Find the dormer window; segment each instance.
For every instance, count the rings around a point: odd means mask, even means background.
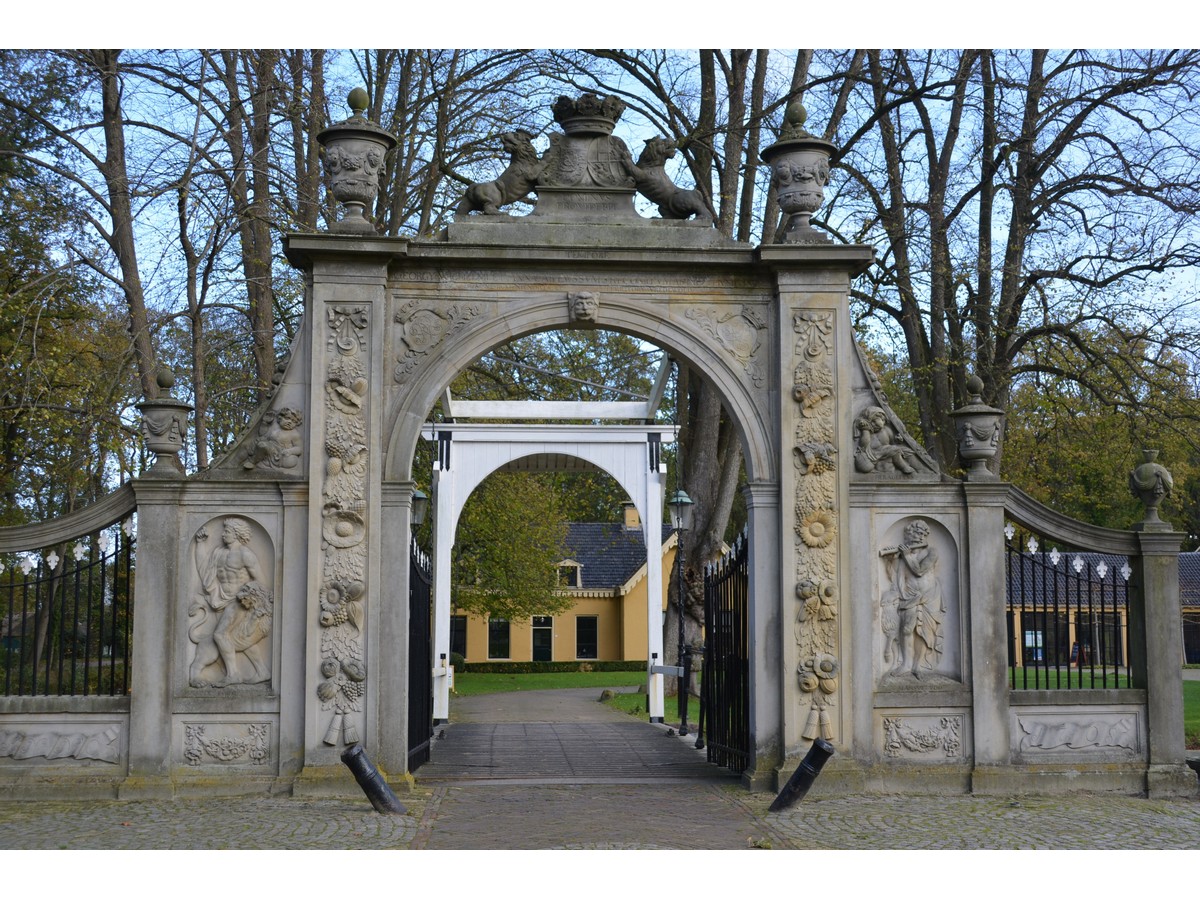
[[[581,574],[581,565],[573,560],[565,560],[558,565],[558,583],[560,588],[580,588],[582,583]]]

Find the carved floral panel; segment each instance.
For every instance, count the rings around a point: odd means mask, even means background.
[[[269,762],[271,755],[270,725],[266,723],[204,724],[191,723],[184,726],[183,758],[188,766],[215,765],[262,766]]]
[[[320,646],[320,678],[316,692],[322,710],[330,714],[323,740],[334,747],[341,740],[350,745],[359,741],[355,715],[362,712],[367,672],[364,639],[367,522],[365,518],[369,448],[365,415],[369,388],[366,348],[371,319],[368,307],[346,305],[329,307],[325,398],[326,428],[324,444],[325,463],[321,485],[322,515],[321,529]]]
[[[797,407],[793,460],[797,473],[794,503],[795,520],[795,608],[794,633],[799,659],[797,674],[804,720],[802,738],[835,740],[834,719],[830,712],[839,697],[841,668],[837,639],[837,621],[840,607],[837,576],[837,537],[840,526],[836,501],[838,479],[835,423],[836,397],[833,363],[834,337],[834,313],[827,310],[803,310],[794,312],[793,386],[792,395]]]

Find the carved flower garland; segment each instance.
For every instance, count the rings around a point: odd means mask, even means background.
[[[366,548],[365,492],[368,454],[364,408],[368,394],[368,383],[363,359],[369,315],[365,307],[336,307],[329,310],[330,354],[325,389],[327,415],[321,537],[324,564],[320,597],[321,655],[321,680],[316,691],[323,710],[334,712],[323,742],[335,746],[340,738],[351,745],[360,739],[350,714],[362,711],[367,672],[363,643]]]
[[[792,397],[797,407],[793,457],[797,472],[795,495],[796,571],[796,594],[798,605],[794,632],[800,661],[796,672],[803,702],[809,709],[801,737],[833,739],[833,721],[828,709],[834,706],[839,688],[837,648],[837,548],[838,518],[836,509],[837,477],[835,416],[836,394],[831,359],[834,345],[833,312],[826,310],[796,311],[792,324],[796,335]]]

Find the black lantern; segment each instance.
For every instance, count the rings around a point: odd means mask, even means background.
[[[429,505],[429,496],[419,489],[415,489],[411,499],[411,506],[412,510],[411,521],[413,528],[418,527],[424,523],[427,513]]]

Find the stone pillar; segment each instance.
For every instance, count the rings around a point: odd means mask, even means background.
[[[349,745],[365,741],[366,752],[377,757],[383,727],[376,715],[396,705],[389,695],[406,687],[387,680],[387,674],[397,663],[388,655],[406,656],[402,647],[385,646],[378,631],[389,630],[380,624],[387,595],[381,567],[384,525],[382,508],[383,398],[389,375],[385,357],[387,271],[390,261],[406,252],[405,241],[327,235],[291,235],[286,246],[289,259],[309,274],[307,316],[310,320],[310,433],[308,519],[307,623],[303,787],[313,789],[325,774],[346,781],[339,755]]]
[[[381,528],[384,544],[381,563],[381,599],[372,623],[377,640],[372,639],[372,648],[378,660],[379,684],[384,687],[378,693],[375,707],[376,723],[370,744],[377,748],[373,760],[383,773],[393,775],[406,771],[408,758],[408,686],[410,665],[429,665],[428,660],[410,660],[408,652],[410,607],[409,593],[412,498],[417,485],[412,481],[395,484],[385,484],[382,489]]]
[[[782,768],[778,779],[785,780],[817,736],[832,742],[844,759],[852,744],[853,701],[850,687],[851,657],[848,525],[852,403],[849,364],[855,358],[848,300],[851,278],[868,267],[874,255],[870,247],[814,244],[760,246],[759,259],[774,270],[778,302],[775,332],[778,336],[780,527],[778,538],[780,570],[778,635],[781,646],[778,675],[782,690],[779,735]],[[795,447],[811,444],[838,447],[834,467],[803,471],[794,464]],[[810,614],[796,592],[804,584],[825,597],[823,614]],[[836,758],[826,772],[849,769]],[[756,603],[765,602],[767,595],[755,590]]]
[[[305,754],[305,715],[308,693],[306,681],[307,659],[306,644],[309,627],[308,566],[306,562],[309,551],[308,528],[309,491],[307,484],[280,484],[283,503],[282,541],[278,549],[282,559],[288,562],[281,569],[282,580],[276,594],[279,599],[276,620],[282,628],[280,662],[279,756],[281,777],[294,777],[302,771]]]
[[[1148,755],[1147,788],[1151,798],[1196,797],[1198,792],[1196,775],[1185,765],[1181,668],[1183,656],[1178,568],[1178,554],[1182,534],[1161,531],[1142,531],[1138,535],[1142,555],[1134,559],[1128,594],[1129,640],[1133,686],[1146,690]]]
[[[750,561],[748,576],[748,595],[752,600],[748,612],[749,659],[751,760],[742,775],[742,783],[752,791],[776,790],[776,773],[783,760],[781,740],[783,687],[780,680],[782,665],[781,635],[785,634],[781,584],[779,561],[780,533],[780,496],[778,483],[756,482],[747,485],[743,491],[747,512]]]
[[[172,792],[170,776],[171,760],[172,691],[174,665],[175,599],[180,589],[179,571],[181,552],[188,544],[180,535],[180,503],[184,484],[180,480],[144,476],[132,482],[137,500],[137,581],[133,617],[130,681],[129,775],[119,789],[121,799],[171,798]]]
[[[967,588],[965,627],[970,637],[969,652],[974,758],[971,789],[977,793],[1012,790],[1011,780],[1005,781],[1003,767],[1009,766],[1011,753],[1009,701],[1004,516],[1004,504],[1008,490],[1007,484],[985,481],[969,481],[962,486],[967,507],[966,543],[961,558],[966,566]]]

